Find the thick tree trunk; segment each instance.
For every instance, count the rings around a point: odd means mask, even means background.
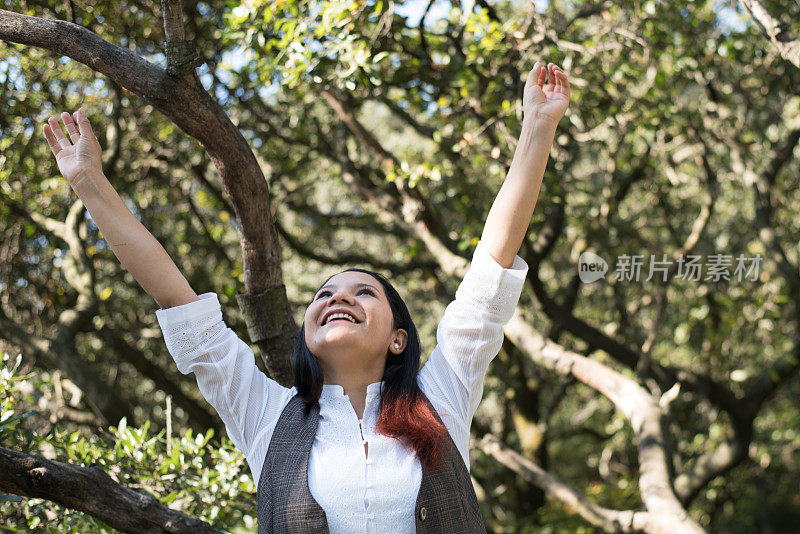
[[[204,89],[193,69],[184,75],[172,76],[164,69],[150,63],[127,50],[107,42],[86,28],[66,21],[41,19],[0,9],[0,39],[50,50],[58,54],[70,57],[105,75],[155,106],[185,132],[199,141],[218,171],[224,191],[231,201],[238,223],[237,227],[242,251],[245,288],[247,295],[254,296],[270,292],[274,298],[258,300],[275,306],[258,310],[257,318],[245,315],[249,326],[266,318],[271,324],[280,325],[279,330],[266,332],[270,337],[251,340],[259,345],[267,368],[272,378],[286,386],[291,385],[292,377],[288,356],[298,329],[284,294],[273,292],[282,285],[281,257],[276,228],[272,218],[268,185],[247,142],[219,105]],[[169,35],[178,35],[174,18],[180,16],[181,10],[169,7],[165,23]],[[166,2],[170,6],[176,2]]]
[[[298,328],[293,319],[282,283],[281,258],[276,229],[272,218],[268,185],[247,142],[216,101],[207,94],[193,69],[196,63],[191,42],[185,41],[182,29],[182,9],[179,1],[165,0],[163,4],[169,63],[167,70],[154,65],[127,50],[109,43],[85,28],[67,21],[42,19],[0,9],[0,39],[45,49],[76,60],[103,74],[155,106],[185,132],[199,141],[218,171],[224,192],[230,199],[235,213],[242,252],[245,289],[249,306],[242,309],[250,331],[261,351],[271,377],[287,387],[293,381],[288,357]],[[6,449],[0,449],[0,490],[18,495],[43,498],[89,514],[124,532],[217,532],[207,524],[165,507],[154,499],[129,490],[116,483],[98,467],[81,468]]]

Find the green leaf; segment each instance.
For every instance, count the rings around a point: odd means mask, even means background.
[[[30,411],[15,415],[3,421],[0,421],[0,430],[2,430],[6,427],[10,425],[15,421],[30,417],[39,413],[35,411]]]

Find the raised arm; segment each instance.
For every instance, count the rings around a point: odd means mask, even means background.
[[[80,108],[74,115],[64,112],[60,115],[70,138],[65,137],[57,118],[51,116],[43,128],[44,134],[55,157],[60,171],[87,209],[112,250],[125,269],[129,271],[144,290],[164,309],[199,300],[197,295],[162,246],[129,210],[103,173],[101,163],[101,148],[93,132],[84,108]]]
[[[182,374],[194,373],[202,395],[215,409],[225,424],[229,437],[237,447],[245,453],[257,484],[270,438],[281,412],[296,390],[284,387],[258,370],[252,349],[224,324],[220,303],[215,293],[196,294],[161,245],[130,212],[102,172],[100,162],[101,149],[82,107],[73,116],[65,112],[60,116],[71,139],[66,138],[57,119],[52,116],[44,127],[44,134],[58,162],[59,170],[82,201],[118,259],[144,289],[162,307],[155,312],[168,349]]]
[[[489,212],[482,236],[474,252],[470,267],[437,328],[437,344],[418,376],[419,385],[438,410],[469,470],[468,448],[471,421],[483,394],[483,381],[489,365],[500,349],[504,337],[503,328],[513,314],[524,284],[529,265],[517,254],[527,230],[538,195],[556,127],[568,106],[569,87],[566,75],[554,65],[550,63],[551,83],[542,89],[545,71],[538,62],[528,76],[523,97],[524,117],[521,136],[508,174]]]
[[[481,239],[494,259],[505,268],[510,268],[526,234],[539,193],[545,169],[558,123],[568,107],[570,91],[567,75],[553,63],[548,64],[549,77],[548,84],[544,86],[546,70],[538,61],[529,73],[523,93],[523,119],[522,130],[508,174],[488,214]]]

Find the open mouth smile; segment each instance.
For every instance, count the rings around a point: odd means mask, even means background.
[[[323,325],[329,324],[333,322],[349,322],[354,324],[358,324],[358,321],[351,315],[347,313],[341,312],[337,312],[331,314],[324,319]]]

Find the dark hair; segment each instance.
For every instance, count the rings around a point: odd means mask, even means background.
[[[405,303],[390,282],[380,274],[360,268],[351,268],[341,272],[354,271],[369,274],[381,283],[393,314],[393,328],[403,328],[408,334],[405,350],[400,354],[395,354],[387,350],[387,358],[383,376],[384,386],[381,391],[376,429],[381,434],[401,440],[407,448],[413,449],[417,453],[425,473],[435,468],[442,459],[447,429],[431,412],[424,400],[417,381],[421,352],[421,347],[417,331]],[[322,368],[318,360],[310,351],[305,341],[305,321],[296,338],[291,363],[298,394],[309,408],[319,401],[324,379]]]

